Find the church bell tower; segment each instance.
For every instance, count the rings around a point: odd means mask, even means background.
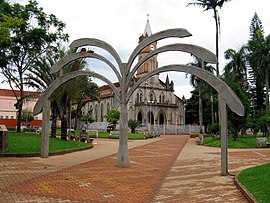
[[[147,60],[146,62],[139,67],[137,71],[136,78],[140,78],[147,73],[158,68],[157,56],[155,55]],[[152,51],[156,50],[157,46],[157,42],[155,42],[151,44],[143,49],[140,53],[138,59],[139,61],[143,59],[146,55]],[[144,32],[139,38],[139,43],[151,35],[152,35],[151,27],[150,26],[149,20],[147,17],[147,20]]]

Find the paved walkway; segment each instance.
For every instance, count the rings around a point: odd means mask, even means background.
[[[0,158],[0,203],[22,203],[35,202],[39,203],[46,202],[55,203],[74,202],[119,203],[123,202],[134,203],[192,202],[247,202],[233,183],[233,179],[229,176],[220,176],[220,149],[200,146],[196,145],[194,140],[186,136],[163,136],[159,138],[129,142],[130,154],[132,162],[131,168],[115,168],[115,159],[119,141],[115,140],[94,139],[97,143],[93,149],[60,156],[51,157],[47,159],[35,158]],[[235,173],[249,167],[270,161],[270,149],[251,149],[249,150],[230,150],[229,155],[229,163],[230,173]]]

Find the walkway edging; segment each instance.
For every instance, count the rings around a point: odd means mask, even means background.
[[[86,150],[93,148],[93,145],[91,145],[86,147],[73,149],[60,151],[56,152],[49,152],[49,156],[55,156],[62,155],[75,152]],[[0,154],[0,158],[3,157],[15,157],[19,158],[32,157],[40,157],[40,152],[38,153],[32,153],[18,154],[6,153],[2,153]]]
[[[245,186],[241,183],[240,182],[238,178],[238,176],[240,173],[240,172],[235,176],[234,181],[234,182],[236,186],[248,201],[250,203],[258,203],[258,202],[252,194],[247,190]]]

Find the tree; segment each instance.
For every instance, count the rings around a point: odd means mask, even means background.
[[[25,75],[38,56],[42,55],[46,51],[54,49],[56,44],[60,41],[67,41],[68,35],[63,33],[63,29],[65,28],[65,24],[57,19],[55,15],[44,13],[42,8],[38,7],[38,3],[34,0],[29,0],[28,4],[24,5],[21,5],[17,3],[11,5],[3,1],[0,2],[1,13],[0,18],[4,16],[11,16],[15,19],[20,22],[19,25],[10,27],[9,32],[6,36],[8,36],[6,40],[0,42],[0,56],[1,72],[6,78],[5,83],[6,81],[14,92],[14,89],[19,89],[20,95],[18,96],[14,94],[17,100],[18,117],[17,118],[17,131],[20,132],[22,111],[22,102],[18,102],[24,98]]]
[[[119,110],[118,110],[114,108],[111,109],[111,110],[106,113],[108,114],[103,117],[107,118],[107,121],[113,125],[113,129],[111,130],[114,130],[115,129],[118,122],[120,118],[120,114]]]
[[[199,119],[200,131],[202,131],[203,119],[203,112],[202,95],[202,89],[207,89],[211,91],[204,91],[205,93],[208,92],[212,92],[212,88],[207,84],[199,78],[193,75],[191,75],[190,78],[190,82],[192,86],[198,89],[199,103]],[[195,57],[195,61],[191,63],[189,63],[189,65],[193,65],[204,69],[210,72],[213,72],[213,67],[209,65],[205,64],[206,63],[202,61]],[[214,122],[213,119],[214,110],[212,109],[211,108],[212,116],[212,123]],[[211,96],[212,99],[212,93],[210,96]],[[213,105],[210,106],[213,108]],[[212,104],[212,100],[211,98],[211,102]]]
[[[230,73],[234,73],[234,74],[236,78],[236,82],[242,85],[243,83],[245,86],[246,91],[247,89],[247,59],[246,61],[247,53],[247,47],[245,46],[243,46],[237,51],[233,49],[229,49],[225,51],[225,59],[229,60],[224,69],[225,74]]]
[[[73,97],[72,101],[76,104],[75,123],[74,129],[76,130],[78,121],[82,115],[82,108],[90,101],[99,99],[99,88],[96,83],[93,83],[89,77],[82,77],[73,84],[75,85],[73,88],[75,91],[72,97]]]
[[[216,28],[216,54],[218,61],[217,60],[216,71],[216,75],[219,76],[219,41],[220,23],[220,17],[217,9],[222,7],[224,3],[231,1],[229,0],[192,0],[196,2],[190,3],[186,6],[195,5],[193,6],[198,6],[204,9],[204,11],[208,11],[208,10],[212,9],[214,13],[215,24]]]
[[[22,121],[24,121],[27,127],[28,123],[29,122],[30,122],[34,120],[33,112],[31,110],[27,109],[23,109],[22,112]]]
[[[91,115],[92,113],[92,109],[90,109],[87,113],[87,114],[82,115],[80,118],[81,121],[85,122],[85,124],[92,123],[94,122],[94,120]]]
[[[257,129],[261,129],[263,133],[263,136],[267,136],[268,138],[269,134],[270,122],[270,112],[268,111],[260,111],[259,114],[260,115],[258,119],[256,121],[256,125]]]
[[[130,119],[128,122],[128,126],[131,130],[131,133],[135,133],[135,131],[136,127],[140,125],[140,122],[136,120]]]
[[[253,80],[251,82],[254,84],[256,92],[257,109],[261,109],[263,106],[263,100],[262,96],[264,91],[263,89],[265,86],[265,102],[266,100],[265,107],[266,111],[269,111],[269,79],[270,57],[270,35],[264,38],[264,33],[261,22],[256,12],[251,22],[250,31],[251,38],[248,42],[248,51],[249,49],[248,60],[249,62],[251,75],[253,76]]]
[[[239,98],[243,104],[245,109],[245,115],[243,116],[239,116],[229,110],[228,115],[228,119],[232,125],[232,126],[234,130],[233,137],[235,141],[237,139],[238,133],[241,129],[245,128],[247,124],[250,110],[250,101],[249,101],[247,93],[245,89],[245,85],[241,84],[238,80],[239,80],[238,75],[233,72],[228,72],[223,74],[223,79],[226,83],[236,94]]]

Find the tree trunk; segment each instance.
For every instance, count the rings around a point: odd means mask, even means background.
[[[212,92],[210,96],[211,104],[211,116],[212,124],[215,123],[214,112],[214,104]]]
[[[200,133],[203,133],[202,127],[203,125],[203,110],[202,103],[201,92],[201,88],[199,83],[199,121],[200,129]]]
[[[128,148],[128,134],[127,130],[128,130],[127,105],[124,100],[123,98],[122,101],[120,115],[120,135],[119,146],[118,150],[116,166],[121,167],[130,167],[130,162]]]
[[[56,138],[57,124],[57,110],[54,104],[52,107],[52,116],[51,131],[51,137]]]
[[[63,110],[63,114],[61,120],[61,140],[67,140],[67,129],[68,125],[67,120],[68,115],[67,114],[67,107],[64,107]]]
[[[235,127],[234,130],[233,139],[235,142],[238,136],[238,129]]]
[[[216,9],[214,9],[214,15],[216,27],[216,56],[217,58],[216,71],[217,78],[219,75],[219,41],[218,43],[219,37],[219,24],[218,20],[219,21],[218,19],[219,17]]]
[[[76,130],[77,129],[79,118],[81,118],[81,109],[78,110],[78,106],[77,108],[75,117],[74,130]]]
[[[20,99],[18,99],[22,101],[17,101],[18,103],[17,102],[18,106],[17,104],[18,109],[17,120],[17,132],[21,132],[21,127],[22,115],[23,101],[21,100],[24,96],[24,92],[23,85],[21,85],[20,88]]]
[[[266,93],[266,110],[268,113],[269,109],[269,77],[268,68],[266,68],[265,73],[265,79]]]

